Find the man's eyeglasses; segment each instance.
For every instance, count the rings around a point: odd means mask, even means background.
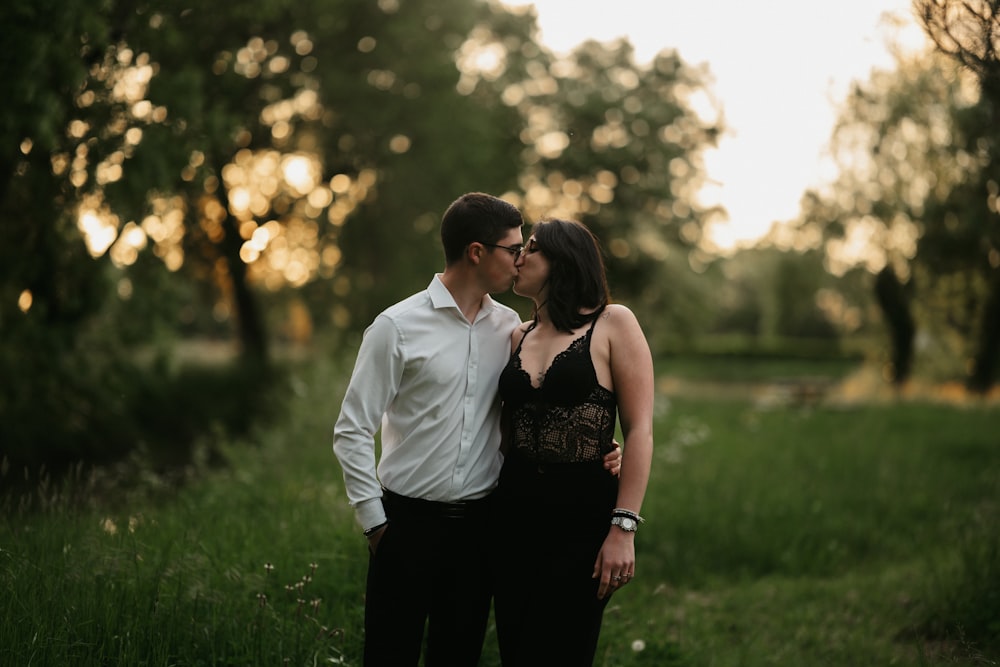
[[[486,243],[480,243],[484,246],[499,248],[504,250],[512,255],[515,259],[521,255],[524,250],[524,246],[522,245],[508,246],[496,244]]]

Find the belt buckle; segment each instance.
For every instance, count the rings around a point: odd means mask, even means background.
[[[444,514],[445,518],[458,519],[464,518],[467,514],[468,504],[463,501],[458,501],[444,504]]]

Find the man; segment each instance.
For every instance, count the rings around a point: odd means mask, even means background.
[[[517,272],[515,265],[523,244],[521,214],[512,204],[486,194],[469,192],[451,204],[441,220],[441,238],[447,266],[425,289],[378,314],[365,333],[335,428],[333,449],[342,466],[348,498],[368,539],[370,556],[366,592],[364,665],[417,665],[427,624],[426,666],[476,666],[482,649],[491,604],[488,503],[501,471],[498,377],[509,357],[511,332],[520,324],[519,314],[489,297],[510,287]],[[381,455],[376,468],[375,435],[381,426]],[[612,454],[608,466],[614,468],[617,454]]]

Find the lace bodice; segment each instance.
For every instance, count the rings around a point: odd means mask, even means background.
[[[544,462],[582,462],[599,460],[612,449],[617,413],[615,394],[599,384],[590,353],[590,343],[597,317],[585,334],[574,340],[567,349],[557,355],[544,374],[540,386],[534,386],[529,375],[522,367],[520,354],[524,339],[531,333],[533,326],[528,329],[500,376],[499,387],[504,406],[504,419],[510,438],[508,454]]]

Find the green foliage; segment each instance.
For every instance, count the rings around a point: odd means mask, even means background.
[[[66,127],[73,114],[72,96],[86,80],[89,66],[100,59],[110,37],[105,14],[106,0],[82,0],[68,5],[58,0],[39,0],[32,2],[7,2],[0,9],[0,22],[5,28],[5,50],[0,62],[0,74],[6,83],[9,99],[16,103],[0,115],[0,139],[6,148],[0,166],[0,199],[5,194],[14,170],[12,161],[14,150],[24,139],[29,138],[42,150],[51,150],[63,145]]]
[[[200,400],[184,378],[141,375],[132,361],[147,345],[169,355],[171,333],[241,334],[242,349],[263,358],[269,341],[240,253],[238,222],[231,215],[213,229],[201,215],[204,197],[217,194],[228,203],[223,170],[242,149],[318,153],[324,165],[321,180],[375,170],[378,184],[344,234],[314,212],[316,235],[344,244],[342,274],[348,288],[333,295],[327,284],[315,312],[329,312],[332,301],[342,300],[341,312],[360,315],[355,327],[417,274],[425,281],[438,258],[437,243],[429,227],[414,224],[446,206],[450,197],[468,189],[503,189],[516,173],[502,111],[455,93],[456,70],[452,55],[473,23],[475,4],[463,1],[389,4],[270,1],[205,9],[182,3],[128,0],[75,3],[71,9],[17,0],[3,6],[4,25],[16,26],[3,70],[17,96],[0,121],[13,160],[0,165],[0,230],[7,242],[0,246],[0,374],[18,381],[5,383],[0,409],[5,432],[4,451],[20,464],[62,464],[78,456],[98,461],[116,457],[150,442],[171,441],[178,452],[188,451],[204,428],[234,421],[217,401]],[[99,194],[122,238],[127,220],[137,224],[167,200],[184,215],[183,266],[168,271],[156,260],[169,254],[154,237],[134,263],[91,254],[77,225],[78,205]],[[276,132],[266,112],[303,94],[316,94],[319,114],[306,109],[288,117],[288,133]],[[299,212],[302,200],[282,196],[257,221]],[[255,414],[255,403],[244,394],[209,383],[219,395],[245,399],[244,414]],[[409,135],[413,156],[389,149],[390,138]],[[378,73],[396,74],[394,86],[374,85]],[[400,245],[408,249],[405,260],[384,261]],[[101,168],[119,164],[122,177],[109,179]],[[365,52],[357,45],[367,36],[379,47]],[[126,86],[149,75],[149,90]],[[441,123],[442,109],[459,115],[459,120]]]
[[[835,280],[824,268],[821,254],[815,250],[800,252],[764,246],[743,250],[727,258],[716,260],[705,278],[712,281],[716,297],[712,332],[717,333],[739,333],[764,340],[804,338],[809,339],[835,339],[841,334],[853,333],[858,329],[856,295],[852,294],[848,282]],[[823,292],[835,294],[836,308],[827,313],[819,306]]]
[[[206,10],[157,3],[126,25],[125,38],[130,48],[146,53],[159,68],[150,85],[150,101],[169,109],[169,121],[148,127],[131,165],[140,172],[170,156],[170,189],[200,195],[203,183],[219,183],[226,165],[240,150],[295,152],[315,156],[321,164],[320,183],[336,176],[375,175],[345,223],[325,224],[325,206],[306,214],[322,248],[335,247],[342,258],[335,271],[342,285],[335,300],[327,293],[317,311],[337,301],[355,329],[365,326],[379,306],[410,290],[441,264],[435,223],[450,200],[468,189],[499,190],[512,185],[517,166],[510,153],[511,113],[454,91],[458,75],[452,56],[471,28],[477,3],[467,1],[386,3],[347,1],[335,3],[271,1],[261,6]],[[261,225],[271,218],[283,223],[303,217],[303,197],[278,193],[266,211],[256,212],[252,219]],[[195,153],[206,156],[187,184],[180,182],[181,170]],[[121,185],[143,192],[164,183],[131,178]],[[192,238],[206,242],[194,214],[186,223]],[[213,263],[215,256],[189,247],[189,260]],[[394,137],[405,138],[408,148],[395,148]],[[314,96],[314,106],[301,105],[296,100]],[[321,277],[330,278],[332,266]]]
[[[0,459],[18,471],[25,469],[33,473],[44,468],[56,476],[79,462],[104,465],[130,457],[145,456],[147,465],[166,469],[185,465],[198,445],[212,446],[216,439],[237,436],[281,413],[287,385],[282,371],[237,363],[172,363],[173,347],[150,341],[147,354],[140,354],[101,319],[78,324],[68,342],[66,328],[36,323],[34,310],[24,318],[33,325],[14,327],[4,333],[0,347],[0,373],[11,380],[0,385]],[[131,335],[142,333],[139,325],[133,325]]]
[[[636,66],[631,45],[624,41],[601,44],[592,41],[583,44],[563,60],[531,52],[500,78],[504,101],[517,107],[523,119],[522,137],[525,143],[519,186],[525,193],[525,208],[529,219],[555,216],[579,219],[593,229],[605,248],[609,279],[615,298],[630,305],[643,321],[656,323],[652,331],[654,347],[660,343],[657,330],[669,331],[675,336],[688,336],[706,320],[704,295],[690,266],[703,267],[707,259],[697,247],[714,212],[697,206],[696,193],[704,181],[703,152],[715,145],[722,122],[700,118],[693,109],[692,97],[707,86],[705,73],[687,64],[677,52],[662,51],[649,66]]]
[[[315,331],[350,340],[387,304],[423,286],[442,264],[436,226],[445,207],[464,191],[483,190],[520,199],[534,215],[538,187],[580,195],[579,215],[607,242],[614,296],[636,308],[657,342],[661,332],[689,336],[708,320],[705,292],[689,269],[688,256],[709,213],[690,204],[702,177],[700,151],[713,144],[717,129],[692,114],[689,97],[706,84],[676,53],[663,53],[650,68],[636,67],[628,44],[588,44],[562,64],[537,44],[534,16],[477,0],[374,2],[366,0],[272,0],[207,8],[173,0],[93,0],[58,8],[50,2],[11,0],[1,10],[5,25],[15,25],[3,71],[16,101],[0,114],[0,131],[12,150],[0,167],[0,286],[0,372],[20,382],[0,402],[0,417],[17,436],[8,446],[19,461],[80,456],[114,457],[159,437],[165,423],[182,452],[190,447],[195,423],[230,423],[226,413],[182,412],[184,402],[168,388],[152,392],[133,363],[150,348],[167,355],[176,335],[237,336],[246,364],[264,365],[291,301],[305,306]],[[308,161],[312,191],[297,191],[276,172],[260,188],[270,194],[250,207],[236,204],[244,192],[236,175],[252,173],[252,159],[281,160],[291,155]],[[82,207],[103,220],[104,244],[85,235],[78,224]],[[543,146],[547,130],[565,131],[572,141],[559,155]],[[270,243],[252,260],[247,241],[264,226]],[[73,427],[46,429],[52,414],[71,414]],[[164,413],[149,413],[134,397],[156,399]]]

